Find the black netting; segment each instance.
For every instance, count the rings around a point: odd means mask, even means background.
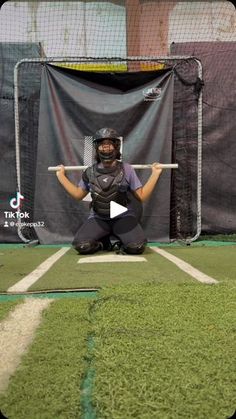
[[[15,140],[14,79],[14,65],[22,59],[60,57],[62,66],[90,72],[125,72],[158,70],[173,65],[175,69],[173,115],[172,162],[179,162],[179,170],[172,171],[170,219],[170,239],[184,239],[195,236],[197,229],[197,179],[199,175],[197,141],[198,132],[197,121],[198,106],[197,99],[202,86],[198,76],[196,60],[174,61],[143,59],[143,57],[180,56],[194,56],[201,61],[203,68],[203,119],[202,124],[203,142],[202,193],[201,209],[202,213],[202,229],[204,233],[232,233],[236,231],[235,168],[235,91],[236,32],[235,27],[235,8],[230,1],[192,1],[136,0],[92,1],[87,0],[78,2],[34,1],[4,2],[0,12],[0,77],[1,169],[0,188],[1,198],[0,241],[20,241],[15,227],[4,228],[5,218],[4,212],[9,210],[9,199],[16,194],[17,187],[17,169],[20,176],[20,182],[25,199],[22,208],[30,214],[33,221],[38,130],[41,64],[25,63],[20,65],[18,74],[19,88],[18,96],[19,112],[20,170],[16,168]],[[36,238],[34,228],[28,228],[23,231],[26,238]],[[73,57],[73,61],[64,57]]]

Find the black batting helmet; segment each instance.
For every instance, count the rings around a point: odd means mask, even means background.
[[[95,133],[93,141],[95,143],[101,141],[105,139],[108,139],[120,141],[120,137],[116,130],[113,130],[115,129],[105,127],[100,129]]]

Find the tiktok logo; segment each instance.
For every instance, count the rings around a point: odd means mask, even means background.
[[[16,211],[4,211],[5,218],[4,227],[8,227],[17,226],[18,220],[30,219],[30,215],[27,211],[21,212],[20,210],[21,202],[24,198],[24,197],[20,192],[16,192],[16,197],[11,198],[10,200],[10,204],[11,208],[16,209]],[[16,223],[13,221],[16,220]]]
[[[16,197],[14,197],[10,200],[10,204],[11,208],[16,209],[20,207],[21,200],[25,199],[24,198],[24,196],[19,193],[21,192],[17,192],[16,195]]]

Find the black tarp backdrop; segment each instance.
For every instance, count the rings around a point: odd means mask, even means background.
[[[15,140],[14,107],[14,85],[13,80],[15,64],[23,58],[34,57],[36,58],[40,57],[40,45],[32,43],[0,43],[0,136],[1,151],[0,156],[0,169],[1,173],[0,180],[0,242],[17,242],[21,241],[18,236],[16,227],[11,227],[8,222],[9,227],[3,227],[6,220],[4,211],[12,211],[9,203],[10,199],[16,195],[17,186],[16,177],[16,163]],[[37,136],[33,136],[33,128],[29,123],[29,114],[32,109],[32,103],[31,98],[38,92],[39,95],[40,78],[32,70],[26,77],[20,91],[19,101],[20,111],[20,125],[31,139],[32,144],[37,140]],[[34,124],[37,124],[37,117]],[[20,145],[24,148],[24,144]],[[24,138],[21,135],[21,140]]]
[[[236,127],[236,87],[235,83],[236,77],[236,42],[200,42],[198,43],[191,43],[173,44],[170,52],[174,55],[189,55],[197,57],[202,61],[204,85],[203,94],[203,138],[202,157],[203,161],[202,174],[202,233],[209,233],[229,234],[236,231],[236,145],[235,137]]]
[[[118,73],[91,73],[58,68],[46,64],[42,70],[39,127],[34,214],[34,221],[44,221],[44,227],[35,228],[41,244],[71,242],[76,231],[88,215],[88,203],[75,201],[63,190],[54,173],[48,173],[47,168],[62,163],[66,165],[83,165],[84,147],[84,137],[93,135],[97,129],[106,126],[114,127],[124,137],[123,160],[135,164],[151,163],[155,161],[166,162],[171,162],[172,124],[173,96],[173,73],[172,69],[151,72],[126,74]],[[148,239],[165,241],[169,240],[170,182],[171,172],[165,170],[151,198],[144,206],[144,214],[142,223]],[[155,100],[145,100],[144,91],[149,88],[161,88],[161,95]],[[79,181],[81,173],[70,172],[69,178],[75,183]],[[146,170],[138,173],[142,182],[146,181],[151,172]]]

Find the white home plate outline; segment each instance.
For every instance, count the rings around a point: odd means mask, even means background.
[[[104,255],[95,256],[87,257],[80,258],[77,263],[107,263],[132,262],[147,262],[146,258],[145,257],[124,255],[108,254],[109,255],[104,254]]]
[[[56,262],[69,250],[70,250],[70,247],[66,247],[62,248],[43,262],[34,270],[15,284],[9,288],[8,288],[7,292],[23,292],[28,290],[30,286],[31,286],[43,276],[53,265]]]
[[[179,258],[173,255],[162,249],[155,247],[150,247],[153,251],[159,254],[167,259],[173,263],[177,266],[183,271],[194,278],[195,279],[202,283],[209,284],[217,284],[218,282],[217,280],[207,275],[195,268],[193,266]]]

